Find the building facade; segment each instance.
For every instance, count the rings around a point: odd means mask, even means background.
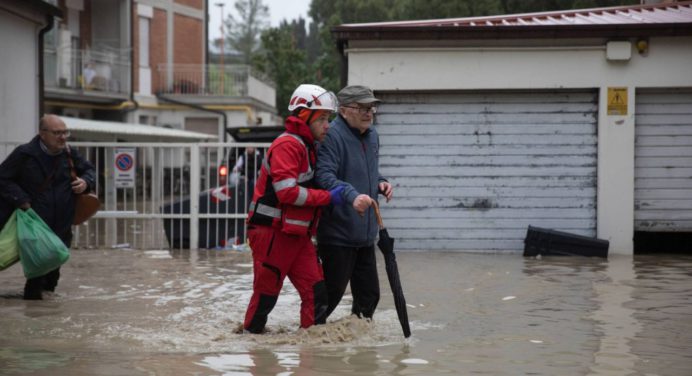
[[[41,42],[45,34],[52,25],[52,18],[61,15],[60,10],[55,7],[38,0],[25,1],[6,1],[0,2],[0,57],[0,66],[2,70],[0,77],[0,133],[3,141],[13,143],[22,143],[27,141],[37,133],[40,110],[40,100],[41,76],[39,67]],[[0,156],[4,160],[4,150]]]
[[[273,123],[276,115],[274,86],[271,82],[263,81],[246,66],[224,66],[207,64],[207,32],[208,0],[52,0],[65,14],[48,37],[44,51],[46,79],[46,111],[64,116],[99,121],[112,121],[163,127],[209,134],[213,140],[226,140],[225,128]],[[101,141],[122,139],[117,133],[105,129],[100,137],[82,134],[78,129],[74,132],[77,140]]]
[[[382,143],[380,153],[382,172],[396,185],[397,199],[382,208],[390,231],[399,235],[398,246],[418,250],[521,251],[528,224],[609,240],[611,253],[632,254],[637,235],[692,233],[692,117],[692,1],[675,3],[490,17],[343,25],[333,30],[345,58],[347,83],[370,85],[383,100],[376,122]]]

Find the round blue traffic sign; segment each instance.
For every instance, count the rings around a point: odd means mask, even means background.
[[[134,163],[134,158],[129,154],[121,154],[117,156],[115,163],[116,168],[121,171],[127,171],[131,169],[132,169]]]

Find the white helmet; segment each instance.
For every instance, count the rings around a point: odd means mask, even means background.
[[[305,108],[311,110],[324,110],[334,112],[336,112],[338,107],[337,99],[334,93],[326,90],[320,86],[309,84],[301,84],[293,93],[289,102],[288,110],[292,112],[296,109],[301,108]]]

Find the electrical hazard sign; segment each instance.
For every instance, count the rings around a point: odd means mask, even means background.
[[[608,87],[608,98],[607,111],[608,115],[622,116],[627,115],[628,111],[628,104],[627,87]]]
[[[133,148],[116,148],[114,151],[114,173],[115,171],[114,182],[116,188],[135,188],[135,153],[137,151]]]

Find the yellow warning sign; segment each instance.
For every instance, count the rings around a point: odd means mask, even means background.
[[[608,87],[608,102],[607,111],[608,115],[612,115],[621,116],[627,115],[628,111],[628,105],[627,87]]]

